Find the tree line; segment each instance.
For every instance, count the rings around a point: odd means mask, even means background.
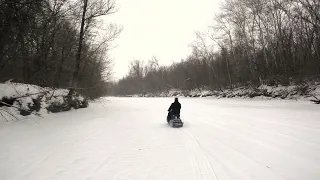
[[[214,21],[207,32],[198,32],[196,40],[192,45],[193,51],[187,58],[169,66],[159,66],[157,59],[153,58],[145,64],[143,61],[136,60],[131,63],[128,75],[112,85],[114,94],[120,95],[133,94],[147,92],[160,92],[175,88],[185,90],[190,90],[200,88],[218,89],[231,88],[242,86],[258,86],[263,84],[272,85],[287,85],[293,82],[297,83],[301,83],[307,79],[319,78],[320,70],[320,0],[225,0],[221,6],[219,14],[217,14]]]
[[[12,79],[17,82],[34,84],[47,87],[64,88],[77,88],[84,93],[90,96],[98,96],[105,93],[107,81],[111,74],[111,60],[108,56],[108,51],[111,47],[111,42],[118,36],[122,28],[114,24],[110,24],[105,27],[101,26],[101,17],[114,14],[117,10],[114,0],[76,0],[72,1],[60,0],[21,0],[17,1],[7,0],[0,0],[0,83]]]

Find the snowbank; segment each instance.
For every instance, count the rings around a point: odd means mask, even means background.
[[[75,92],[70,92],[66,89],[54,89],[46,87],[42,87],[34,85],[18,83],[7,82],[3,84],[0,82],[0,120],[16,119],[19,115],[24,116],[33,114],[39,116],[51,112],[55,113],[56,112],[66,111],[72,108],[84,108],[88,106],[88,102],[86,98]]]
[[[232,89],[228,89],[217,91],[219,90],[197,89],[189,91],[185,91],[177,89],[173,89],[169,91],[165,92],[157,93],[148,93],[144,94],[134,95],[136,97],[172,97],[176,96],[193,97],[206,97],[229,98],[257,98],[257,97],[261,98],[274,99],[272,98],[281,99],[295,99],[293,100],[302,99],[307,100],[316,99],[316,98],[320,99],[320,83],[316,82],[301,85],[279,86],[270,86],[264,85],[257,87],[240,87]]]

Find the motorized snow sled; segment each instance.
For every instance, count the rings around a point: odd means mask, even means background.
[[[170,126],[175,128],[179,128],[183,126],[183,122],[182,121],[178,115],[168,115],[167,117],[167,121]]]

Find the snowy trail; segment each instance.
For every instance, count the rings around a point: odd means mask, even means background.
[[[103,101],[94,103],[86,109],[50,115],[36,123],[32,121],[27,121],[9,124],[1,124],[0,131],[0,180],[68,180],[72,179],[83,180],[96,180],[100,179],[117,180],[165,180],[218,180],[288,180],[320,180],[320,106],[304,102],[271,100],[273,101],[228,99],[197,99],[181,98],[182,108],[181,116],[185,122],[185,126],[180,129],[173,129],[165,123],[166,111],[172,100],[171,98],[107,98]]]

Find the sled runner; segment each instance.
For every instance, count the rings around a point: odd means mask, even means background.
[[[179,128],[183,126],[183,123],[181,119],[176,115],[172,115],[170,118],[168,115],[167,120],[168,124],[172,127],[177,128]]]

